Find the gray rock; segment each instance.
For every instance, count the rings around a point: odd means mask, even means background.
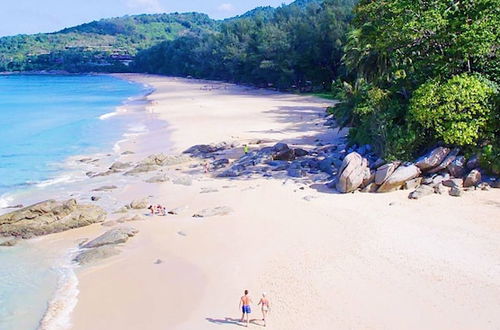
[[[447,191],[445,187],[442,183],[440,183],[434,186],[434,191],[436,194],[440,194],[440,195],[445,193]]]
[[[417,160],[415,165],[423,172],[428,171],[440,165],[445,159],[450,152],[450,148],[441,147],[436,148],[426,155],[421,157]]]
[[[273,155],[273,160],[290,161],[292,161],[296,159],[295,153],[293,149],[286,149],[281,151],[280,151]]]
[[[126,172],[123,174],[127,176],[133,175],[136,175],[145,173],[155,171],[158,169],[158,166],[154,165],[144,164],[140,164],[136,166],[131,170]]]
[[[470,170],[475,169],[479,167],[480,167],[480,159],[478,155],[475,155],[471,158],[470,158],[466,165],[467,169]]]
[[[102,177],[112,175],[121,172],[118,170],[109,170],[107,171],[98,173],[94,173],[90,172],[86,175],[89,175],[90,173],[90,177]]]
[[[451,179],[445,180],[441,183],[445,186],[448,187],[457,187],[462,188],[463,186],[463,179],[459,178],[453,178]]]
[[[147,183],[164,183],[169,181],[170,180],[167,175],[163,174],[159,174],[159,175],[154,176],[144,181]]]
[[[411,193],[410,192],[409,198],[412,199],[419,199],[426,196],[433,194],[435,192],[433,187],[427,185],[423,185],[421,186]]]
[[[86,226],[94,223],[103,222],[106,217],[106,213],[102,208],[92,205],[80,205],[73,198],[64,202],[58,202],[54,200],[50,200],[38,203],[0,216],[0,235],[26,238],[60,232],[75,228]]]
[[[149,202],[148,198],[144,198],[140,199],[137,199],[132,201],[128,206],[128,208],[135,209],[145,209],[149,206]]]
[[[491,188],[491,186],[486,182],[482,182],[477,185],[477,188],[482,190],[485,191],[489,191]]]
[[[460,151],[460,149],[456,148],[454,148],[441,163],[436,167],[435,168],[430,170],[429,173],[436,173],[441,171],[445,169],[455,160],[457,156]]]
[[[114,246],[107,245],[109,246],[104,246],[97,248],[92,249],[81,252],[72,260],[81,265],[87,265],[92,264],[98,261],[114,256],[119,254],[121,252]]]
[[[153,263],[156,264],[161,264],[164,262],[160,259],[158,259]]]
[[[129,155],[136,154],[134,152],[130,151],[125,151],[120,154],[122,155]]]
[[[461,188],[457,187],[452,187],[449,192],[449,195],[452,196],[457,197],[461,197],[463,194],[463,190]]]
[[[102,186],[98,188],[92,190],[92,191],[99,192],[107,191],[117,189],[117,186],[113,185],[104,185],[106,186]]]
[[[456,178],[460,178],[464,176],[466,160],[464,156],[458,156],[448,165],[447,169],[451,176]]]
[[[181,176],[173,179],[172,182],[177,185],[191,186],[192,184],[192,180],[191,176],[185,175],[186,176]]]
[[[97,196],[91,196],[91,201],[97,201],[101,199],[101,197]]]
[[[446,181],[450,179],[450,175],[448,173],[441,175],[437,175],[432,178],[431,186],[436,186],[440,184],[444,181]]]
[[[302,177],[306,175],[306,172],[301,168],[290,168],[292,167],[288,168],[287,173],[288,176],[298,178]]]
[[[118,222],[114,220],[109,220],[111,221],[106,221],[101,224],[101,226],[107,227],[111,227],[119,224],[118,223]]]
[[[206,158],[204,157],[211,156],[208,154],[212,154],[216,152],[222,151],[226,149],[233,148],[237,146],[237,143],[233,143],[223,142],[222,143],[209,145],[203,144],[193,146],[184,151],[183,153],[193,155],[191,156]]]
[[[106,245],[114,245],[124,243],[131,237],[135,236],[139,232],[135,228],[126,226],[121,227],[117,227],[107,231],[103,234],[87,243],[82,246],[84,248],[95,248],[100,247]]]
[[[201,211],[193,215],[193,217],[198,218],[203,218],[217,216],[223,216],[228,214],[232,212],[232,209],[228,207],[222,206],[223,207],[218,207],[201,210]]]
[[[374,182],[369,184],[361,190],[361,192],[368,193],[375,193],[378,189],[379,187],[380,186],[375,183]]]
[[[275,152],[279,152],[283,151],[288,150],[290,149],[288,145],[284,143],[279,143],[275,144],[272,148]]]
[[[395,162],[389,163],[382,166],[378,168],[377,169],[375,176],[375,182],[378,186],[382,184],[393,174],[396,169],[400,166],[401,162],[397,161]]]
[[[296,157],[303,157],[308,155],[309,154],[306,150],[299,148],[295,148],[294,151]]]
[[[465,188],[470,187],[472,187],[477,185],[481,182],[482,176],[481,178],[481,173],[477,170],[472,170],[467,176],[464,181],[463,187],[464,186]]]
[[[178,235],[185,237],[188,235],[183,231],[178,231]]]
[[[422,183],[422,179],[421,177],[417,177],[417,178],[410,180],[406,181],[403,187],[406,190],[414,190],[418,188]]]
[[[125,163],[117,161],[111,165],[109,169],[112,170],[123,170],[131,167],[133,165],[130,163]]]
[[[345,157],[341,167],[339,171],[339,174],[336,186],[337,190],[342,193],[347,193],[355,191],[356,189],[360,187],[362,183],[365,176],[365,172],[368,166],[367,160],[363,158],[357,152],[352,152]]]
[[[336,158],[332,156],[324,159],[319,162],[319,169],[324,172],[328,174],[332,175],[334,171],[334,166]]]
[[[220,159],[216,160],[211,164],[213,169],[216,170],[223,168],[229,164],[229,160],[225,158]]]
[[[409,165],[407,166],[399,166],[394,172],[380,187],[377,192],[381,193],[395,191],[399,189],[403,186],[405,182],[413,179],[419,176],[421,172],[417,166],[413,165]]]

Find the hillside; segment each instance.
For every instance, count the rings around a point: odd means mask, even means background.
[[[0,38],[0,71],[58,70],[65,70],[70,72],[95,71],[126,71],[128,65],[138,51],[152,46],[161,41],[172,40],[192,30],[209,30],[214,28],[218,23],[204,14],[193,13],[158,14],[129,16],[101,20],[65,29],[58,32],[30,35],[19,35]]]

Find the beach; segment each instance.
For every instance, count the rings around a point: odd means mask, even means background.
[[[129,210],[126,216],[139,215],[143,220],[129,223],[139,232],[119,248],[121,253],[93,264],[76,268],[77,282],[69,309],[67,301],[53,304],[54,316],[64,308],[66,315],[62,321],[42,323],[41,328],[103,329],[234,329],[240,326],[239,298],[247,288],[253,300],[250,328],[262,328],[261,313],[256,304],[264,291],[272,302],[267,329],[499,329],[500,319],[500,189],[470,191],[458,199],[444,194],[410,201],[407,190],[384,194],[340,194],[307,178],[292,178],[280,172],[265,176],[251,175],[234,178],[220,178],[204,171],[204,159],[193,158],[164,168],[160,172],[170,178],[164,182],[146,182],[151,172],[128,177],[118,173],[90,178],[79,186],[78,198],[90,204],[90,195],[98,195],[110,222],[125,215],[112,212],[133,200],[145,198],[152,204],[163,204],[176,215],[148,216],[149,210]],[[252,150],[282,142],[308,150],[320,143],[329,144],[345,143],[346,130],[330,129],[325,126],[325,109],[336,102],[309,96],[282,93],[224,83],[148,75],[124,74],[118,77],[150,86],[154,91],[145,98],[144,115],[154,122],[145,133],[132,134],[116,145],[115,154],[100,157],[93,171],[102,171],[116,161],[135,163],[154,153],[177,155],[194,145],[227,142],[233,146],[219,153],[232,161],[242,156],[244,143]],[[77,248],[79,240],[94,238],[110,228],[95,223],[90,226],[38,238],[40,248],[56,243],[67,248]],[[223,207],[227,212],[208,217],[192,217],[203,210]],[[110,191],[95,193],[93,189],[111,183],[117,187]]]

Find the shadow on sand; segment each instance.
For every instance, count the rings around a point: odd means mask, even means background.
[[[212,323],[222,325],[235,325],[243,327],[247,327],[245,322],[241,322],[240,319],[227,317],[225,318],[216,319],[212,318],[206,318],[206,320]],[[261,320],[253,319],[249,319],[249,323],[263,327],[264,327],[264,325],[258,322]]]

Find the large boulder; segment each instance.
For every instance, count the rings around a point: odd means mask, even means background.
[[[237,146],[237,143],[233,142],[229,143],[230,142],[220,142],[222,143],[206,145],[208,144],[202,144],[193,146],[184,151],[183,153],[192,155],[192,156],[196,157],[205,158],[211,156],[210,154],[212,154],[216,152],[222,151],[226,149],[233,148]]]
[[[139,199],[133,200],[128,206],[127,204],[127,208],[134,209],[145,209],[148,207],[149,203],[148,199],[146,198],[141,198],[143,199]]]
[[[396,169],[400,166],[401,162],[397,161],[395,162],[389,163],[382,166],[378,168],[377,169],[375,176],[375,182],[378,186],[382,184],[393,174]]]
[[[337,190],[342,193],[347,193],[352,192],[359,188],[362,184],[365,177],[366,172],[368,165],[368,161],[356,152],[352,152],[345,157],[339,172],[338,178],[336,186]]]
[[[5,236],[12,236],[26,238],[60,232],[71,229],[86,226],[94,223],[103,222],[106,218],[106,213],[102,208],[92,205],[79,205],[74,198],[63,202],[59,202],[54,200],[49,200],[35,204],[13,212],[0,216],[0,235]]]
[[[111,245],[107,245],[87,250],[81,252],[72,260],[81,265],[86,265],[94,263],[100,260],[108,258],[112,256],[118,255],[120,252],[115,246]]]
[[[84,248],[95,248],[100,247],[106,245],[112,245],[117,244],[124,243],[131,237],[135,236],[139,232],[135,228],[127,226],[121,226],[123,227],[118,227],[107,231],[103,234],[91,241],[87,243],[82,246]]]
[[[111,170],[121,170],[129,168],[132,166],[131,163],[125,163],[117,161],[118,162],[113,163],[109,168]]]
[[[407,166],[399,166],[394,172],[380,187],[377,192],[381,193],[395,191],[399,189],[403,186],[405,182],[413,179],[419,176],[421,173],[420,169],[414,165],[409,165]]]
[[[474,169],[467,175],[464,181],[463,186],[467,188],[467,187],[471,187],[476,186],[480,183],[482,178],[481,174],[478,170]]]
[[[273,160],[289,161],[293,161],[295,158],[295,151],[292,149],[286,149],[281,151],[280,151],[273,155]]]
[[[466,160],[464,156],[457,156],[447,167],[447,169],[451,176],[456,178],[460,178],[464,176],[465,168],[466,164]]]
[[[409,194],[409,198],[412,199],[419,199],[426,196],[433,194],[435,191],[436,190],[432,187],[428,185],[421,185],[421,186],[416,189],[416,190]]]
[[[450,152],[450,149],[445,147],[438,147],[433,150],[429,153],[421,157],[416,161],[415,165],[423,172],[428,171],[438,166],[445,160],[447,156]]]
[[[438,166],[430,170],[429,173],[436,173],[441,171],[445,169],[456,159],[458,154],[460,151],[460,149],[456,148],[454,148]]]

